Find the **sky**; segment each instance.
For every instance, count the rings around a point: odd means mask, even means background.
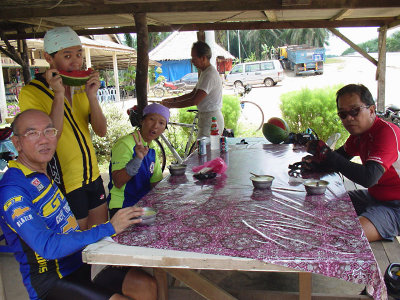
[[[369,40],[373,39],[378,38],[378,27],[344,27],[338,29],[340,32],[356,44],[362,43]],[[331,33],[329,41],[330,46],[325,46],[326,50],[326,54],[336,55],[340,55],[350,46],[344,42],[339,38]],[[395,28],[387,31],[387,37],[390,37],[390,35],[397,31],[400,31],[400,27]],[[125,40],[123,34],[120,35],[121,40]]]
[[[338,30],[344,35],[356,44],[362,43],[369,40],[373,39],[378,38],[378,27],[360,27],[356,28],[339,28]],[[339,38],[332,34],[329,40],[330,45],[326,47],[326,54],[339,55],[350,46],[344,42]],[[387,38],[388,37],[395,32],[400,30],[400,28],[396,28],[394,29],[388,30],[387,34]]]

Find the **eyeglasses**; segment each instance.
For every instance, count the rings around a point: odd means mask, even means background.
[[[55,138],[58,132],[59,131],[55,128],[47,128],[42,131],[38,130],[30,130],[25,133],[26,134],[15,135],[18,136],[23,136],[29,139],[34,141],[39,139],[42,133],[47,138]]]
[[[358,107],[350,109],[352,110],[346,111],[340,111],[337,113],[340,118],[342,119],[346,119],[349,114],[352,117],[357,117],[360,112],[362,108],[368,108],[371,106],[360,106]]]

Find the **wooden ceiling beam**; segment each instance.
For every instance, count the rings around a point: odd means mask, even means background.
[[[42,20],[33,18],[31,19],[25,19],[24,22],[25,24],[29,24],[34,26],[41,27],[42,30],[44,28],[42,27],[49,29],[56,27],[63,26],[68,26],[66,25],[61,23],[44,20]],[[10,22],[14,22],[16,23],[20,21],[16,20],[10,20]]]
[[[264,15],[267,17],[268,21],[272,22],[276,22],[278,21],[277,18],[275,11],[267,10],[268,11],[263,11]]]
[[[267,1],[253,0],[246,0],[245,4],[240,1],[222,0],[220,1],[206,1],[146,2],[123,4],[108,4],[98,3],[90,5],[88,2],[83,5],[68,6],[61,4],[51,9],[45,9],[40,7],[32,6],[13,8],[2,7],[0,11],[0,20],[28,18],[47,17],[76,16],[121,14],[129,12],[133,12],[137,13],[142,12],[146,13],[169,12],[207,12],[230,11],[241,11],[245,8],[248,11],[289,10],[302,9],[335,9],[368,8],[399,7],[398,0],[349,0],[345,1],[341,0],[312,0],[300,5],[296,3],[283,5],[281,0],[271,0]]]
[[[160,26],[148,25],[148,31],[153,32],[193,31],[218,30],[249,30],[272,29],[306,28],[324,28],[357,27],[379,27],[397,21],[392,18],[380,18],[378,19],[369,19],[365,20],[355,19],[347,19],[339,21],[319,20],[302,21],[282,22],[270,22],[266,21],[248,22],[226,22],[216,23],[178,24],[174,24],[166,26]],[[120,33],[136,33],[136,26],[127,26],[125,27],[94,29],[77,29],[76,32],[80,35],[115,34]],[[9,34],[5,33],[9,40],[18,39],[40,38],[44,36],[45,32],[35,32],[37,33],[13,34]]]
[[[332,21],[338,20],[342,20],[350,15],[354,11],[351,9],[344,9],[342,10],[337,14],[330,19]]]
[[[392,22],[388,24],[388,29],[392,29],[399,26],[400,24],[400,16],[398,16],[395,21]]]

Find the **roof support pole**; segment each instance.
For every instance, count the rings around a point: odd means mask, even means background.
[[[92,67],[91,60],[90,52],[90,48],[88,47],[84,47],[85,53],[85,57],[86,65],[87,69]]]
[[[0,112],[1,122],[4,123],[8,113],[7,110],[6,98],[4,80],[2,68],[2,64],[1,55],[0,56]]]
[[[147,104],[147,92],[148,72],[149,58],[148,54],[149,44],[147,22],[146,17],[146,13],[134,13],[135,24],[137,29],[137,59],[136,78],[135,83],[136,87],[137,99],[138,107],[141,112]]]
[[[116,93],[116,101],[119,102],[120,100],[120,94],[119,79],[118,68],[117,57],[117,53],[115,52],[113,52],[113,62],[114,78]]]
[[[377,94],[377,111],[384,111],[385,107],[385,89],[386,67],[386,46],[387,28],[386,24],[378,29],[379,34],[378,39],[378,63],[376,75],[376,78],[378,82]]]

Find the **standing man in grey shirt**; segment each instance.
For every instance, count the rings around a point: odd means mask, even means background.
[[[164,99],[161,104],[169,108],[182,108],[197,105],[199,112],[198,137],[209,137],[210,135],[211,123],[212,117],[216,117],[218,125],[219,133],[222,134],[224,127],[224,119],[221,111],[222,107],[222,81],[217,70],[211,65],[210,60],[212,56],[211,48],[205,43],[201,41],[198,41],[193,44],[191,52],[192,59],[192,64],[201,71],[198,82],[192,92],[178,97]]]

